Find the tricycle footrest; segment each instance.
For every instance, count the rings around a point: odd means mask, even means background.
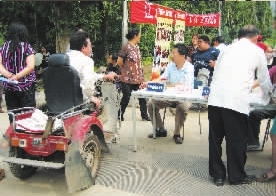
[[[56,169],[60,169],[64,167],[64,164],[62,163],[57,163],[51,162],[41,161],[26,159],[19,158],[13,157],[7,157],[9,158],[5,158],[1,161],[15,164],[26,165],[36,167],[40,167]]]

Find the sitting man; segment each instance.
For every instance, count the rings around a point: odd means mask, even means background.
[[[113,53],[109,55],[108,59],[108,63],[106,68],[106,72],[111,72],[111,71],[116,73],[116,74],[120,75],[120,67],[117,63],[118,55],[117,53]]]
[[[249,113],[248,121],[249,135],[249,139],[247,147],[247,151],[255,151],[260,149],[261,147],[259,142],[259,138],[261,121],[264,119],[272,118],[276,117],[276,108],[275,104],[270,104],[265,107],[261,109],[257,109],[253,110]],[[269,74],[272,84],[275,84],[276,82],[276,66],[273,66],[273,67],[269,69]]]
[[[94,72],[94,62],[92,58],[91,59],[92,50],[92,46],[88,33],[82,31],[78,31],[78,32],[73,33],[70,38],[70,51],[66,53],[69,57],[70,61],[70,65],[74,67],[77,71],[79,74],[80,80],[80,84],[81,86],[84,99],[90,99],[98,106],[100,102],[99,101],[95,96],[94,98],[95,88],[95,82],[100,79],[113,80],[115,76],[118,76],[113,72],[109,72],[107,75],[103,74],[98,74]]]
[[[114,72],[118,75],[122,75],[121,74],[120,66],[117,64],[118,54],[114,52],[115,53],[110,54],[107,61],[108,63],[106,68],[106,72]],[[118,81],[115,83],[117,91],[120,92],[121,92],[121,83],[122,82]]]
[[[156,81],[161,80],[161,78],[166,78],[170,85],[174,85],[181,84],[185,77],[185,81],[193,86],[194,78],[194,66],[188,61],[186,59],[188,52],[188,48],[183,44],[179,43],[174,46],[172,52],[172,60],[173,62],[168,65],[165,71]],[[175,125],[174,134],[173,138],[176,144],[182,144],[182,139],[180,136],[180,130],[187,116],[189,108],[191,107],[191,103],[187,102],[180,102],[174,101],[176,102],[164,101],[154,101],[155,106],[156,126],[157,128],[156,133],[156,137],[167,137],[167,130],[165,129],[160,116],[159,110],[166,107],[176,107],[175,121]],[[149,114],[151,119],[153,119],[153,113],[152,100],[150,100],[147,105]],[[153,139],[153,134],[149,134],[148,137]]]

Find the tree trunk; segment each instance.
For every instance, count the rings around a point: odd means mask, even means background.
[[[64,33],[57,33],[56,38],[56,52],[59,53],[65,53],[69,43],[70,39],[70,34],[68,31]]]

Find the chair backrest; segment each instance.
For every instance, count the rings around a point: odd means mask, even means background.
[[[60,113],[74,106],[81,104],[83,100],[82,90],[80,86],[80,79],[78,73],[70,64],[68,55],[59,53],[50,55],[48,62],[48,68],[45,69],[43,73],[43,79],[45,95],[47,107],[50,113],[55,115]]]

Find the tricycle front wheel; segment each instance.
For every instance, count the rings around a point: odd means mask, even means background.
[[[94,179],[96,178],[100,163],[101,153],[101,145],[99,140],[97,136],[93,134],[88,134],[85,138],[83,144],[83,145],[80,149],[80,151],[81,155],[87,166],[91,172],[91,174]]]

